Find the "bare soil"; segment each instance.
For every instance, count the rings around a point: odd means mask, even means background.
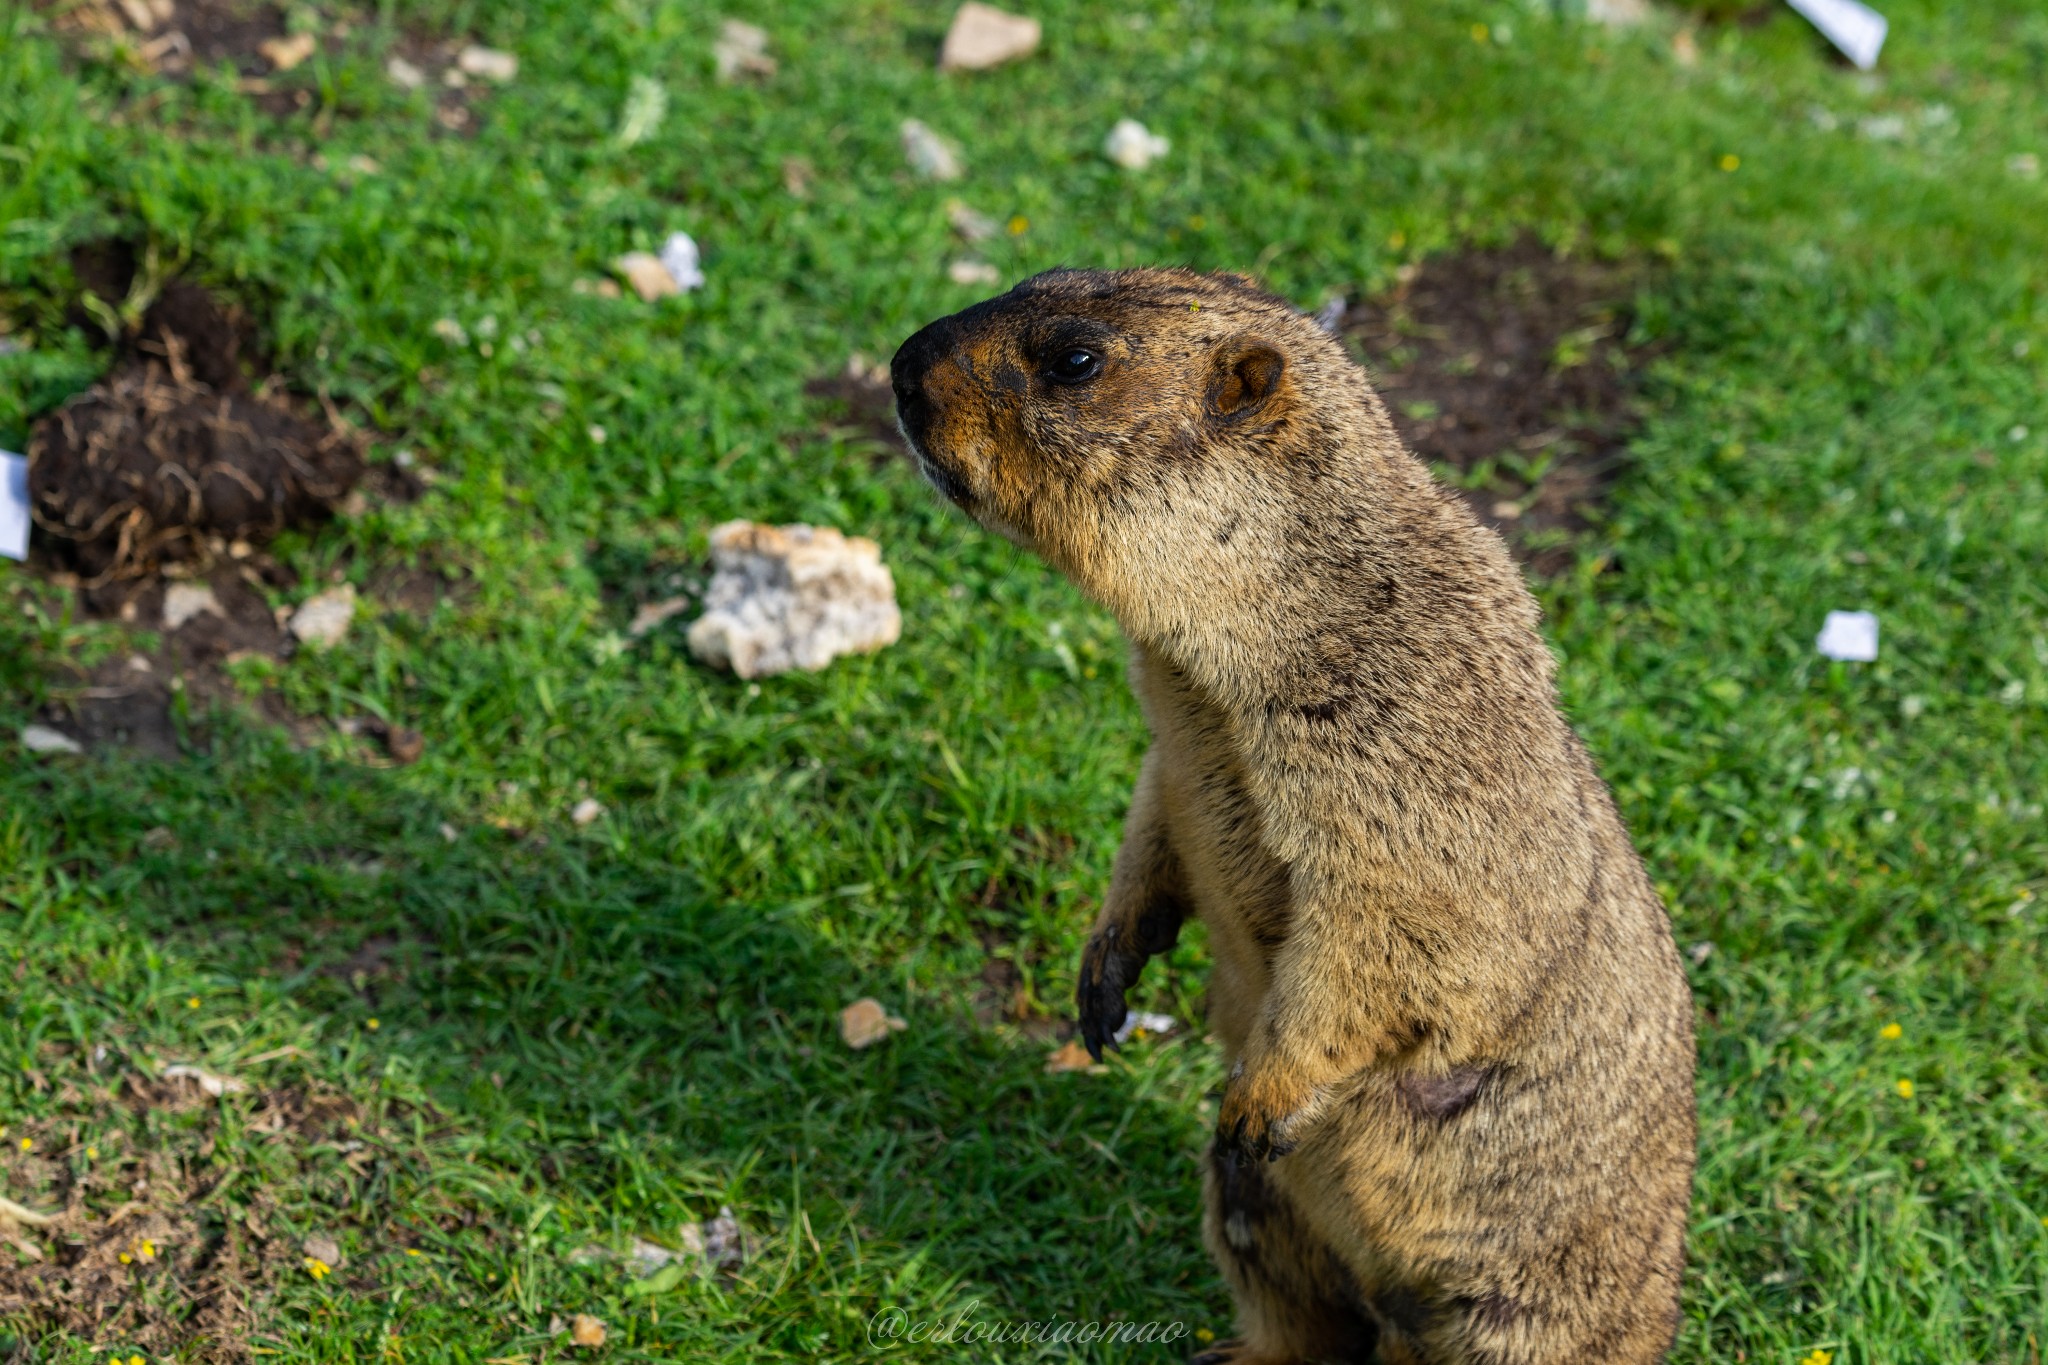
[[[1466,499],[1537,573],[1556,573],[1574,560],[1574,540],[1598,519],[1636,423],[1635,388],[1648,348],[1630,341],[1636,267],[1557,254],[1527,237],[1507,247],[1444,255],[1420,263],[1392,293],[1350,309],[1340,327],[1360,350],[1404,440],[1423,458],[1449,466],[1461,475]]]

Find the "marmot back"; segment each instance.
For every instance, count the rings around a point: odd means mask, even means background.
[[[1536,606],[1502,545],[1402,447],[1362,371],[1317,324],[1241,277],[1138,270],[1052,272],[926,328],[903,345],[891,367],[901,422],[916,461],[934,485],[982,523],[1039,552],[1117,616],[1131,642],[1131,678],[1152,731],[1103,911],[1083,960],[1078,1004],[1085,1039],[1097,1053],[1124,1018],[1124,991],[1191,913],[1207,926],[1214,956],[1209,1019],[1230,1058],[1230,1080],[1207,1162],[1205,1236],[1238,1302],[1240,1335],[1208,1358],[1261,1363],[1332,1358],[1509,1365],[1660,1360],[1674,1338],[1694,1149],[1692,1006],[1665,914],[1593,765],[1559,713]]]

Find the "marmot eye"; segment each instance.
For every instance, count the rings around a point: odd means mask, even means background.
[[[1075,347],[1059,353],[1048,368],[1048,377],[1057,382],[1070,384],[1084,382],[1095,377],[1102,367],[1102,359],[1098,354],[1085,348]]]

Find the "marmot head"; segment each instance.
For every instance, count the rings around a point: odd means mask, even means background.
[[[900,347],[890,367],[901,427],[920,469],[937,488],[983,524],[1033,548],[1100,597],[1110,576],[1128,579],[1131,555],[1145,553],[1189,574],[1231,539],[1235,525],[1279,520],[1250,510],[1293,502],[1308,480],[1328,475],[1363,429],[1390,432],[1355,363],[1314,321],[1241,276],[1170,269],[1048,272],[921,330]]]

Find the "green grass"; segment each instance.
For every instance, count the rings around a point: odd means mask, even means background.
[[[268,1360],[567,1359],[549,1317],[596,1313],[612,1360],[863,1360],[870,1315],[1159,1319],[1224,1332],[1229,1302],[1197,1241],[1198,1166],[1219,1065],[1201,1037],[1139,1045],[1098,1075],[1043,1075],[1044,1043],[971,1014],[988,943],[1015,960],[1034,999],[1063,1011],[1144,738],[1110,623],[1042,567],[968,527],[803,396],[802,383],[973,299],[948,279],[947,197],[1029,226],[986,249],[1008,280],[1059,262],[1251,268],[1301,303],[1385,286],[1407,260],[1516,234],[1661,263],[1637,302],[1656,354],[1634,466],[1582,570],[1540,585],[1568,706],[1609,777],[1696,964],[1703,1139],[1680,1361],[2039,1364],[2048,1306],[2048,182],[2008,171],[2011,156],[2048,153],[2048,21],[2033,4],[1890,0],[1894,34],[1876,78],[1845,72],[1796,19],[1700,30],[1698,67],[1674,65],[1663,29],[1616,36],[1507,3],[1034,5],[1048,40],[1031,62],[963,80],[930,70],[948,6],[887,0],[754,6],[782,68],[767,85],[718,86],[707,53],[717,20],[678,0],[382,7],[293,75],[312,105],[274,119],[216,72],[183,87],[71,54],[30,10],[0,9],[0,311],[35,347],[0,359],[0,447],[104,363],[63,319],[72,245],[117,231],[256,304],[295,383],[325,390],[443,476],[432,494],[283,544],[305,581],[423,564],[463,582],[429,618],[372,609],[338,652],[288,661],[273,688],[304,717],[387,716],[427,732],[424,762],[385,770],[339,733],[302,752],[254,719],[192,714],[180,762],[0,754],[0,1188],[33,1205],[49,1162],[106,1164],[90,1208],[104,1217],[145,1169],[203,1190],[187,1231],[256,1247],[249,1338]],[[824,522],[878,537],[898,578],[906,638],[883,654],[751,687],[694,666],[675,626],[626,645],[633,595],[699,564],[708,526],[733,515]],[[0,566],[0,733],[119,643],[28,573]],[[474,36],[519,52],[523,71],[458,138],[381,74],[398,26]],[[620,1268],[570,1263],[574,1248],[666,1239],[725,1204],[761,1241],[742,1273],[635,1295]],[[573,282],[678,227],[704,244],[709,287],[653,308],[573,293]],[[57,1332],[29,1310],[0,1320],[0,1347],[22,1360],[201,1359],[206,1348]],[[256,1087],[194,1108],[124,1101],[122,1076],[195,1060]],[[908,115],[963,143],[969,176],[950,188],[909,180],[895,138]],[[1885,625],[1878,664],[1827,664],[1810,647],[1825,610],[1868,606]],[[1198,1020],[1204,952],[1194,934],[1142,984],[1143,1003]],[[1160,165],[1128,177],[1097,154],[1108,125],[1130,112],[1174,140]],[[345,1096],[354,1125],[296,1140],[257,1121],[287,1094]],[[872,1052],[844,1052],[834,1013],[873,993],[911,1026]],[[634,74],[667,85],[667,122],[630,150],[613,136]],[[897,1347],[923,1359],[1126,1358],[1129,1348]],[[499,322],[494,355],[442,342],[435,319]],[[296,1250],[307,1232],[337,1236],[347,1261],[316,1282]],[[339,964],[372,937],[395,939],[389,968],[355,980]],[[807,201],[781,187],[787,157],[816,168]],[[588,793],[611,813],[579,829],[566,811]]]

